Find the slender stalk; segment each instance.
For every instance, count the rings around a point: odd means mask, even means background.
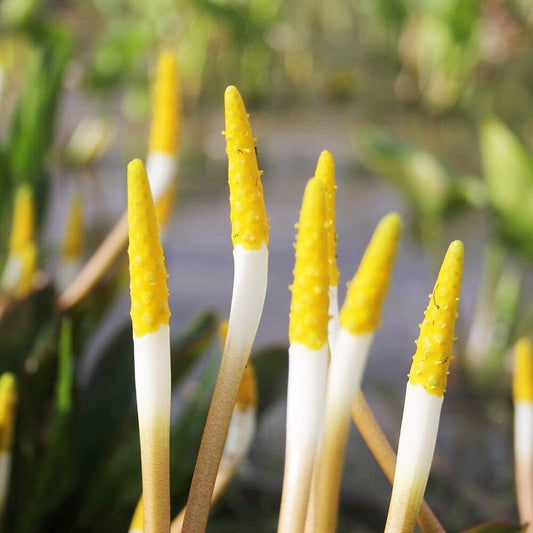
[[[143,494],[144,529],[145,533],[163,533],[170,531],[170,488],[169,465],[170,405],[171,394],[169,318],[167,276],[159,234],[159,228],[147,176],[140,160],[135,160],[128,165],[128,204],[131,313],[133,332],[136,393],[141,451]]]
[[[268,251],[268,228],[261,181],[262,172],[258,169],[253,136],[242,98],[235,87],[230,86],[225,91],[226,149],[228,157],[228,179],[230,194],[232,237],[234,248],[234,283],[227,337],[222,356],[222,360],[205,426],[192,480],[182,530],[187,533],[204,531],[206,527],[215,481],[239,387],[257,330],[263,307],[267,281]]]
[[[450,244],[443,262],[423,320],[407,386],[398,450],[398,456],[389,511],[385,528],[385,533],[411,533],[414,529],[426,486],[434,451],[443,397],[446,387],[449,364],[452,358],[452,344],[455,339],[454,332],[462,275],[464,255],[463,244],[459,241],[455,241]]]
[[[278,528],[279,533],[304,531],[312,476],[318,440],[321,431],[325,392],[328,355],[328,275],[324,188],[316,177],[309,180],[304,193],[295,248],[296,252],[289,327],[289,371],[287,401],[286,443],[285,464],[282,497]]]
[[[337,515],[345,450],[350,422],[350,412],[361,381],[369,349],[374,337],[374,332],[379,324],[382,307],[389,285],[401,231],[401,223],[398,214],[388,214],[378,225],[364,255],[359,268],[350,285],[346,299],[340,314],[340,328],[332,348],[330,369],[328,377],[323,436],[318,461],[317,502],[315,525],[314,530],[318,532],[332,532],[336,530]]]

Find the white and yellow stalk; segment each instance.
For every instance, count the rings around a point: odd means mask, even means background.
[[[514,417],[514,444],[515,466],[515,479],[518,509],[521,524],[528,524],[526,531],[529,532],[533,531],[533,352],[530,340],[522,337],[515,345],[513,385]]]
[[[385,531],[387,533],[409,533],[413,531],[416,523],[426,486],[432,461],[438,429],[441,408],[446,387],[449,364],[452,358],[452,346],[455,339],[454,330],[462,278],[464,255],[463,243],[454,240],[450,245],[444,259],[424,317],[406,389],[406,394],[398,448],[398,454],[391,499]]]
[[[205,531],[213,489],[237,394],[255,337],[262,312],[267,282],[268,252],[268,227],[261,180],[261,172],[258,167],[253,136],[242,99],[237,89],[231,85],[225,92],[226,150],[228,158],[228,180],[229,184],[234,265],[234,282],[227,336],[222,356],[221,364],[206,423],[191,485],[184,521],[183,531],[188,533]]]
[[[211,504],[220,497],[235,474],[238,468],[248,453],[255,434],[256,426],[257,394],[257,388],[254,370],[250,363],[246,367],[237,397],[230,424],[214,487]],[[171,533],[181,533],[185,511],[184,508],[173,520],[171,526]]]
[[[0,377],[0,520],[3,514],[8,494],[12,455],[12,447],[15,423],[15,419],[17,398],[17,384],[15,376],[9,372],[5,372]]]
[[[379,327],[382,307],[387,293],[401,233],[401,220],[397,214],[393,213],[383,218],[378,225],[361,261],[359,268],[349,286],[345,302],[340,313],[340,328],[336,340],[331,349],[331,361],[328,374],[323,435],[318,461],[316,508],[314,531],[323,533],[336,531],[337,513],[345,450],[350,422],[351,409],[363,375],[369,349],[373,339],[375,330]]]
[[[178,86],[176,56],[166,52],[161,54],[158,64],[154,93],[153,119],[150,134],[148,154],[146,167],[153,199],[155,201],[158,220],[161,226],[165,223],[172,205],[176,189],[177,153],[181,119],[180,114],[180,97]],[[89,293],[98,281],[104,275],[127,244],[128,234],[128,217],[125,213],[117,222],[110,232],[72,282],[60,295],[58,301],[59,308],[64,311],[72,307]]]
[[[32,189],[29,185],[25,184],[18,187],[16,192],[10,241],[9,252],[3,273],[1,287],[3,292],[18,298],[24,298],[33,289],[37,263],[37,246],[35,242],[35,212]]]
[[[320,180],[315,176],[307,182],[301,209],[295,248],[295,262],[289,325],[289,367],[287,401],[286,440],[285,462],[281,506],[278,527],[278,533],[299,532],[304,530],[315,457],[322,424],[328,360],[328,277],[326,215],[324,188]]]
[[[141,449],[144,521],[144,529],[147,533],[169,531],[170,527],[169,443],[171,384],[170,367],[169,312],[168,299],[167,276],[159,234],[159,229],[147,175],[140,160],[134,160],[128,166],[128,205],[131,312],[133,332],[136,395]]]
[[[84,250],[85,240],[85,227],[83,213],[83,197],[79,194],[75,194],[71,199],[64,235],[61,251],[61,263],[59,277],[57,281],[58,285],[61,289],[66,288],[71,281],[75,276],[81,267]]]
[[[324,187],[326,212],[327,248],[329,289],[328,287],[329,299],[329,309],[328,338],[330,345],[334,342],[339,329],[338,283],[339,281],[339,273],[336,260],[337,254],[336,211],[336,195],[335,166],[333,157],[329,151],[324,150],[320,155],[315,172],[315,176],[321,181]]]

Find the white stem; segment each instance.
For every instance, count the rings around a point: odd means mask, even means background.
[[[320,350],[312,350],[305,346],[293,342],[289,348],[289,368],[287,402],[286,443],[285,465],[282,500],[278,529],[279,533],[296,533],[304,530],[314,460],[322,424],[328,359],[328,348],[326,343]]]
[[[228,324],[228,328],[224,352],[224,356],[234,353],[245,353],[247,359],[256,335],[263,308],[267,285],[268,265],[268,251],[266,245],[256,250],[243,249],[241,245],[237,245],[234,249],[234,278],[232,298]]]
[[[177,159],[175,156],[162,152],[150,152],[147,157],[146,165],[146,169],[154,202],[157,202],[172,183],[177,173]]]
[[[443,397],[430,394],[426,392],[422,385],[414,385],[407,383],[406,394],[398,448],[397,460],[392,493],[385,533],[404,533],[413,531],[415,526],[418,514],[423,498],[433,457],[437,434]]]
[[[519,515],[521,524],[529,524],[527,532],[533,531],[533,402],[529,401],[516,401],[514,408],[514,443],[515,465],[515,477]]]

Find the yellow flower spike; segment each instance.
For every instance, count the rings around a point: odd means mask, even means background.
[[[10,244],[10,254],[19,254],[28,243],[33,241],[34,237],[34,223],[35,215],[32,189],[29,185],[25,184],[18,187],[15,197],[15,202],[13,216],[13,221]]]
[[[168,297],[167,278],[162,247],[159,238],[159,228],[148,180],[144,167],[141,161],[137,159],[128,164],[128,201],[129,245],[128,252],[130,259],[130,267],[131,315],[134,335],[140,337],[158,330],[160,326],[169,324],[170,311],[168,305]]]
[[[30,293],[34,285],[35,275],[37,268],[37,248],[34,243],[28,243],[25,247],[21,249],[19,253],[21,269],[20,272],[20,278],[14,294],[21,299]]]
[[[237,396],[236,403],[236,407],[243,410],[252,405],[257,405],[257,386],[255,372],[252,365],[249,363],[245,370]]]
[[[85,238],[85,227],[83,215],[83,199],[80,194],[76,194],[71,201],[70,207],[66,224],[62,250],[62,258],[66,261],[74,261],[79,260],[83,253]]]
[[[257,249],[264,245],[268,244],[268,227],[261,180],[262,173],[258,168],[254,139],[244,104],[238,90],[233,86],[229,86],[225,92],[225,121],[226,151],[228,158],[228,180],[230,191],[231,221],[232,227],[232,240],[234,248],[239,244],[245,249]]]
[[[321,447],[317,462],[316,505],[314,531],[335,531],[345,450],[350,423],[350,412],[363,375],[368,353],[377,327],[379,323],[382,306],[389,285],[401,231],[401,220],[397,214],[393,213],[384,217],[378,225],[366,250],[348,291],[345,302],[340,313],[340,326],[335,341],[331,347],[331,361],[328,375],[323,434]]]
[[[422,502],[432,462],[438,430],[441,409],[445,392],[449,365],[452,355],[452,347],[462,276],[464,257],[463,243],[454,240],[450,245],[443,261],[423,322],[420,327],[420,334],[407,385],[398,449],[397,461],[389,510],[385,529],[385,533],[411,533],[414,529]]]
[[[133,331],[136,395],[141,449],[144,527],[145,531],[168,531],[170,526],[169,438],[170,428],[170,399],[171,395],[169,317],[167,278],[155,209],[147,176],[141,160],[134,160],[128,166],[128,205],[131,312]]]
[[[366,250],[358,270],[349,286],[345,302],[340,313],[340,325],[354,335],[360,335],[373,332],[379,327],[381,311],[390,280],[401,232],[401,220],[398,214],[392,213],[383,218],[378,225]]]
[[[320,180],[324,187],[325,193],[326,218],[327,240],[327,249],[329,280],[329,286],[338,286],[339,276],[336,259],[337,255],[336,213],[336,197],[335,166],[333,157],[329,151],[323,151],[320,156],[316,167],[315,176]]]
[[[159,56],[154,92],[154,98],[152,122],[150,134],[149,147],[149,152],[160,152],[172,155],[176,153],[180,135],[180,99],[176,56],[170,52],[164,52]]]
[[[307,182],[301,209],[295,251],[294,283],[291,287],[292,295],[289,324],[289,373],[287,399],[286,445],[284,477],[278,532],[283,533],[303,531],[305,525],[314,461],[321,428],[325,394],[328,357],[328,289],[329,285],[327,253],[326,211],[323,184],[315,177]]]
[[[6,372],[0,376],[0,518],[2,517],[7,498],[11,467],[11,453],[15,424],[15,420],[17,397],[17,382],[15,377],[12,373]]]
[[[414,385],[421,384],[428,393],[441,397],[445,393],[449,365],[452,358],[452,344],[455,339],[454,330],[461,286],[464,256],[464,250],[462,242],[454,241],[450,245],[446,254],[427,308],[423,322],[420,327],[420,334],[409,377],[409,382]]]
[[[295,255],[294,282],[290,288],[292,292],[289,327],[289,343],[300,343],[314,350],[320,349],[327,341],[328,307],[328,276],[327,253],[327,237],[325,225],[326,212],[325,208],[324,189],[320,181],[316,177],[307,182],[298,227],[298,233],[295,246]]]
[[[130,524],[128,533],[143,533],[144,529],[144,516],[143,499],[142,494],[136,506],[132,520]]]
[[[0,376],[0,454],[10,452],[13,438],[15,419],[15,409],[17,398],[17,382],[15,377],[12,373],[6,372]]]
[[[530,340],[526,338],[520,338],[515,345],[514,356],[513,391],[514,409],[514,441],[515,481],[518,509],[521,524],[533,524],[533,434],[532,430],[533,424],[533,352]],[[531,529],[531,525],[527,530]]]
[[[513,390],[513,397],[514,401],[524,401],[533,402],[533,353],[530,340],[526,338],[520,338],[515,345],[514,355]]]

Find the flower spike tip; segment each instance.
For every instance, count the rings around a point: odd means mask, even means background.
[[[149,531],[168,531],[170,524],[169,444],[170,420],[170,396],[171,392],[170,367],[169,316],[167,278],[155,210],[146,173],[140,160],[134,160],[128,166],[128,202],[131,315],[133,332],[136,393],[141,449],[144,521],[144,530]]]
[[[461,286],[464,257],[463,243],[454,240],[450,245],[444,259],[422,323],[420,327],[420,333],[407,384],[403,415],[399,440],[397,461],[390,504],[385,533],[411,533],[414,529],[426,486],[434,451],[442,403],[447,381],[448,369],[452,356],[452,344],[455,339],[454,330]]]
[[[172,186],[175,181],[177,169],[177,154],[180,134],[181,112],[181,104],[178,83],[178,76],[177,61],[175,55],[170,52],[163,52],[159,58],[154,86],[154,98],[152,120],[150,133],[148,154],[146,166],[154,201],[158,204],[166,194],[173,194]]]
[[[258,168],[252,133],[245,108],[237,88],[230,86],[225,91],[225,132],[227,145],[228,167],[234,265],[234,281],[227,335],[218,376],[201,443],[189,494],[183,528],[184,533],[203,532],[206,526],[212,494],[237,394],[261,317],[266,290],[268,262],[268,228],[261,181],[261,173]]]
[[[336,195],[335,168],[334,160],[332,154],[328,151],[324,150],[320,155],[315,172],[315,176],[320,180],[323,185],[325,194],[326,218],[327,244],[328,269],[329,285],[329,313],[330,317],[328,327],[328,336],[330,344],[334,342],[339,328],[338,293],[339,272],[337,266],[337,245],[336,222]]]
[[[533,351],[530,339],[522,338],[516,342],[514,353],[513,391],[514,409],[514,444],[515,466],[515,482],[519,515],[521,524],[529,524],[528,532],[533,522]]]
[[[364,254],[359,267],[348,289],[346,299],[340,314],[340,327],[335,342],[331,348],[331,361],[328,376],[322,442],[318,457],[317,492],[314,531],[321,532],[335,532],[345,449],[349,431],[351,410],[360,384],[374,332],[379,325],[382,306],[387,293],[401,233],[401,219],[396,213],[391,213],[380,221]]]
[[[289,323],[289,368],[287,400],[286,443],[285,464],[281,506],[278,528],[279,533],[304,531],[314,462],[322,423],[328,359],[328,289],[329,283],[327,253],[326,211],[323,185],[317,177],[309,179],[304,193],[295,248],[294,282],[290,288],[292,292]]]

